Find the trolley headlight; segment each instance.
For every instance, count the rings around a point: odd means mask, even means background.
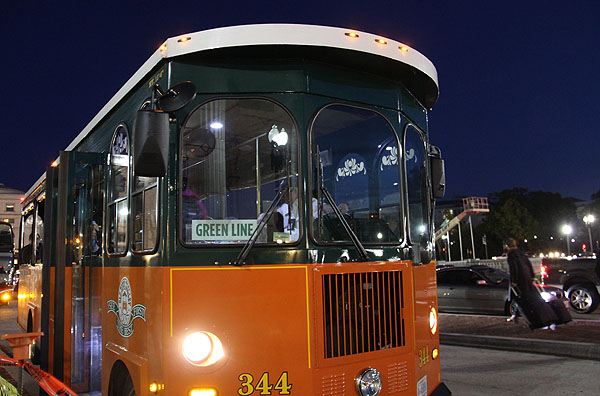
[[[190,334],[186,337],[182,346],[182,352],[187,361],[198,366],[209,366],[218,362],[220,359],[224,357],[224,352],[222,344],[218,337],[210,332],[202,331]]]
[[[360,396],[377,396],[381,391],[382,387],[382,383],[380,373],[376,370],[372,368],[368,368],[361,373],[356,379],[357,390]]]
[[[431,334],[434,335],[436,334],[438,327],[438,316],[437,311],[435,307],[432,307],[429,314],[429,323]]]
[[[0,297],[2,301],[8,302],[10,299],[10,293],[8,292],[3,292]]]

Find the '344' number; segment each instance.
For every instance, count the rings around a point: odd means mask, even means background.
[[[290,395],[292,386],[289,382],[287,372],[283,372],[280,376],[275,385],[272,385],[269,380],[269,372],[264,372],[255,384],[254,382],[254,377],[250,374],[246,373],[240,374],[238,378],[241,382],[241,386],[238,390],[238,394],[242,396],[247,396],[252,394],[255,392],[260,391],[259,395],[273,395],[272,390],[278,391],[280,395]]]

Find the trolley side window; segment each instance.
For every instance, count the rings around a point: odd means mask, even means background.
[[[127,128],[123,123],[116,127],[111,147],[110,164],[110,181],[108,203],[108,252],[112,254],[124,254],[127,250],[127,218],[129,209],[128,204],[129,164],[129,140]]]
[[[332,209],[332,203],[323,197],[322,185],[330,194],[340,213],[362,243],[379,244],[383,243],[398,244],[403,238],[403,222],[399,159],[401,152],[398,147],[397,138],[391,125],[380,114],[370,110],[341,105],[331,105],[321,110],[315,118],[312,128],[312,149],[319,152],[313,161],[313,195],[318,203],[313,206],[313,234],[318,242],[349,243],[350,237],[339,217]],[[322,173],[317,167],[322,167]]]
[[[137,252],[152,251],[155,249],[157,241],[157,229],[158,231],[157,217],[158,193],[157,195],[158,182],[158,178],[135,176],[133,179],[133,188],[131,198],[132,219],[133,223],[132,250]]]
[[[20,254],[19,261],[20,264],[31,264],[33,263],[35,247],[39,238],[35,238],[34,234],[35,206],[33,202],[24,209],[21,227],[21,237],[20,241],[21,245],[19,250]]]
[[[405,137],[405,159],[408,203],[410,239],[413,244],[418,243],[425,248],[431,239],[429,219],[429,202],[427,170],[426,165],[427,158],[423,136],[414,126],[410,125],[406,128]]]
[[[274,200],[281,199],[277,208],[269,218],[256,243],[292,243],[300,239],[300,226],[298,183],[298,139],[296,125],[289,113],[280,105],[270,100],[254,98],[233,98],[214,100],[201,105],[190,113],[181,130],[181,150],[179,204],[179,215],[181,239],[187,246],[246,243]]]

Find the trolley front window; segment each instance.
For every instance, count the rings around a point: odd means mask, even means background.
[[[341,214],[362,243],[391,243],[398,244],[402,237],[402,214],[399,159],[401,154],[394,131],[388,122],[379,114],[374,111],[339,105],[332,105],[321,110],[314,120],[312,128],[312,141],[314,153],[318,153],[313,160],[313,195],[317,202],[313,233],[316,239],[321,242],[349,242],[351,237],[339,218]],[[328,191],[339,210],[336,214],[329,199],[324,199],[322,186]]]
[[[431,239],[429,219],[429,194],[426,162],[427,158],[423,136],[414,126],[410,125],[406,128],[405,137],[405,157],[408,201],[410,241],[414,244],[419,244],[423,247],[427,246]]]
[[[180,229],[182,242],[187,245],[236,244],[247,242],[274,199],[280,199],[280,204],[268,220],[267,225],[257,239],[257,243],[292,243],[300,238],[300,225],[298,183],[298,140],[295,123],[289,113],[279,105],[269,100],[252,98],[210,100],[190,113],[181,130],[181,172],[179,198]]]

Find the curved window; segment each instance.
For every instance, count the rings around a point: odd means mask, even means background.
[[[421,133],[414,126],[410,125],[406,128],[405,137],[405,160],[408,202],[409,228],[411,243],[415,244],[418,243],[425,247],[431,239],[428,211],[429,205],[426,162],[427,158],[424,141]]]
[[[112,254],[124,254],[127,250],[127,230],[128,202],[129,166],[129,140],[127,127],[122,123],[116,127],[111,146],[110,163],[110,180],[108,202],[108,252]]]
[[[338,215],[332,208],[333,203],[362,243],[398,243],[402,238],[402,210],[400,188],[399,150],[395,134],[389,123],[379,114],[373,111],[340,105],[331,105],[320,111],[313,122],[312,131],[313,150],[319,154],[313,162],[313,196],[316,203],[313,203],[313,234],[319,242],[350,242],[350,237]],[[326,199],[324,190],[328,191],[333,200]]]
[[[277,207],[273,207],[273,214],[264,220],[267,224],[256,243],[291,243],[300,239],[300,222],[298,184],[298,139],[295,124],[290,115],[279,105],[269,100],[252,98],[216,99],[201,105],[191,113],[181,129],[181,166],[179,200],[181,242],[188,245],[201,245],[246,243],[274,200],[279,200]]]

